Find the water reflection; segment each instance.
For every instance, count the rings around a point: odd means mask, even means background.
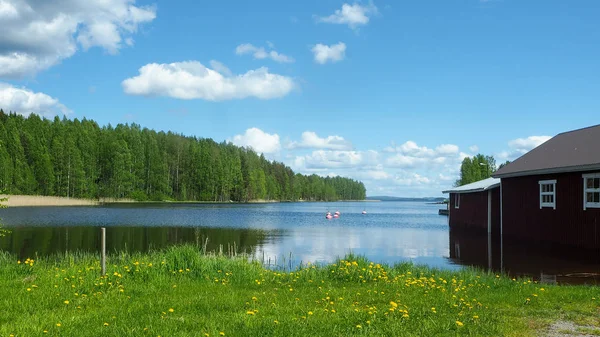
[[[523,275],[551,281],[575,283],[600,283],[600,261],[598,253],[578,255],[572,255],[576,251],[560,249],[541,250],[529,244],[521,245],[504,240],[504,256],[500,256],[499,234],[495,233],[489,246],[487,235],[477,235],[449,229],[447,217],[438,215],[438,206],[417,202],[357,203],[308,203],[253,205],[210,205],[176,204],[124,205],[109,207],[32,207],[1,209],[0,216],[12,233],[0,240],[0,250],[7,251],[24,258],[74,251],[98,252],[100,243],[99,226],[107,227],[107,248],[109,253],[117,251],[144,252],[184,243],[202,246],[208,238],[207,250],[229,252],[235,245],[237,252],[251,253],[254,258],[282,267],[296,266],[301,263],[329,263],[349,253],[363,255],[374,262],[390,264],[406,261],[447,269],[458,269],[465,265],[500,270],[502,260],[505,270],[514,275]],[[342,214],[340,219],[324,220],[324,213],[328,211],[340,210]],[[367,209],[368,215],[361,215],[362,209]]]
[[[131,252],[146,252],[153,249],[160,249],[179,244],[193,244],[199,247],[205,247],[209,251],[218,251],[222,249],[226,252],[235,246],[237,253],[244,252],[249,253],[264,242],[266,237],[276,235],[279,230],[270,231],[258,229],[167,227],[115,227],[107,227],[106,233],[107,239],[107,251],[112,252],[126,251]],[[11,233],[5,237],[0,239],[0,250],[11,252],[22,258],[38,256],[48,256],[56,253],[73,252],[99,252],[100,246],[100,231],[99,227],[80,226],[78,227],[19,227],[11,228]]]
[[[541,281],[551,283],[586,284],[600,284],[600,260],[597,252],[584,251],[577,249],[554,246],[548,247],[533,243],[526,243],[504,238],[503,258],[501,259],[499,237],[493,236],[491,243],[492,270],[497,272],[503,267],[504,271],[513,276],[525,276]],[[469,233],[463,230],[451,229],[449,234],[450,244],[450,261],[456,264],[472,266],[488,270],[488,239],[487,235]],[[505,264],[501,267],[501,261]]]

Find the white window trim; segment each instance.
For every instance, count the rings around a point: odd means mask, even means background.
[[[456,193],[455,196],[454,200],[455,208],[455,209],[459,209],[460,203],[460,193]]]
[[[600,208],[600,203],[588,202],[587,201],[587,193],[592,192],[600,192],[600,189],[588,188],[587,187],[587,178],[600,178],[600,173],[594,173],[590,174],[584,174],[582,175],[583,181],[583,210],[586,210],[588,208]]]
[[[544,181],[539,181],[539,191],[540,205],[540,209],[544,208],[544,207],[556,209],[556,180],[542,180]],[[549,185],[552,184],[553,186],[553,191],[551,192],[542,192],[542,186],[545,185]],[[545,195],[552,195],[553,197],[553,202],[551,203],[547,202],[543,202],[543,196]]]

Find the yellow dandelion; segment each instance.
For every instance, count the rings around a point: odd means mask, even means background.
[[[70,301],[66,300],[65,299],[64,304],[68,304],[67,305],[70,303],[68,302]]]
[[[56,323],[57,328],[58,327],[61,327],[61,323]]]
[[[205,337],[209,337],[210,335],[207,333],[204,334]]]
[[[405,315],[404,313],[402,317],[405,318],[409,318],[409,315],[405,313]]]
[[[255,312],[251,311],[247,311],[247,314],[250,315],[255,315]]]
[[[219,335],[221,336],[225,336],[225,333],[224,332],[220,332]]]
[[[44,330],[43,333],[48,333],[48,331],[46,330]]]
[[[314,312],[310,311],[309,310],[308,315],[313,315],[313,313]]]
[[[398,304],[392,301],[391,300],[390,304],[392,307],[397,308],[398,306]]]
[[[32,289],[31,288],[27,288],[27,291],[31,291]]]
[[[274,320],[274,324],[279,324],[278,320]]]
[[[106,322],[102,325],[106,326],[109,326],[109,323]]]
[[[462,322],[458,321],[456,321],[456,325],[460,327],[462,327],[464,324]]]
[[[167,310],[171,313],[175,312],[174,311],[174,310],[175,309],[171,308]]]
[[[252,297],[253,302],[254,301],[257,301],[257,297]]]
[[[359,323],[359,325],[356,325],[357,330],[358,329],[362,329],[362,327]]]
[[[474,319],[478,319],[480,317],[476,315],[473,316]]]

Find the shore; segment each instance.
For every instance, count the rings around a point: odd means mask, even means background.
[[[105,204],[137,203],[144,204],[169,203],[200,204],[253,204],[274,203],[297,202],[314,202],[312,201],[302,201],[304,200],[294,201],[264,200],[265,199],[250,200],[246,202],[222,201],[137,201],[130,199],[102,198],[98,200],[94,199],[69,198],[65,197],[26,195],[0,195],[0,198],[7,198],[9,200],[1,203],[9,207],[22,207],[45,206],[93,206]],[[337,202],[372,202],[376,200],[341,200]]]
[[[0,295],[7,309],[0,320],[0,336],[26,336],[57,335],[89,337],[94,336],[405,336],[567,336],[567,332],[585,331],[595,335],[600,332],[597,316],[600,288],[585,286],[563,286],[539,284],[527,279],[514,279],[470,269],[455,271],[443,271],[407,264],[392,267],[376,264],[353,255],[326,266],[309,265],[291,272],[269,270],[242,257],[225,257],[203,252],[199,246],[183,246],[145,254],[112,254],[108,256],[106,277],[100,277],[99,255],[78,254],[45,258],[20,260],[8,254],[0,254]]]

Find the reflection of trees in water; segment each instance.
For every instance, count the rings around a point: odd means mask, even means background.
[[[224,250],[235,245],[237,252],[248,252],[255,250],[256,246],[262,245],[268,236],[276,235],[279,230],[246,229],[234,228],[160,227],[107,227],[107,251],[146,252],[151,249],[159,249],[178,244],[195,244],[201,247],[207,243],[206,251],[217,251],[221,245]],[[98,252],[100,247],[100,229],[96,227],[30,227],[26,228],[11,228],[12,234],[0,239],[0,250],[16,254],[21,257],[29,257],[37,255],[50,255],[56,253],[83,251]]]

